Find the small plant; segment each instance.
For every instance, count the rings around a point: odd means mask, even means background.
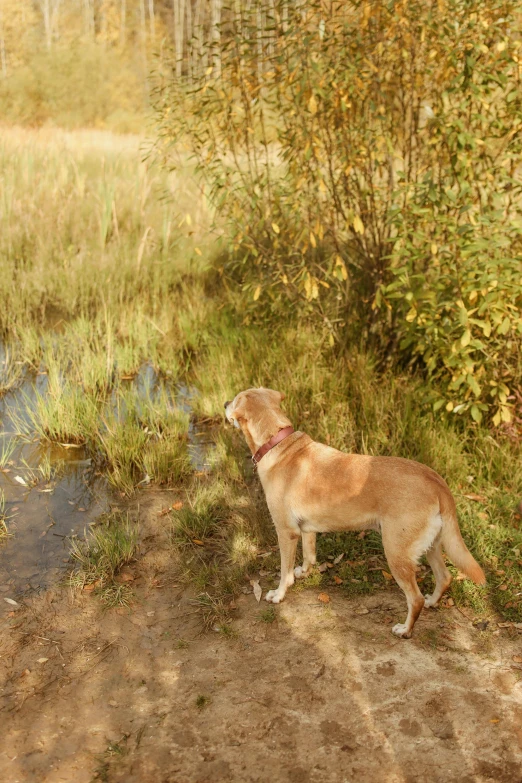
[[[6,348],[3,359],[0,359],[0,397],[11,391],[21,383],[23,376],[23,363],[14,359],[12,352]]]
[[[83,588],[92,584],[103,602],[109,607],[119,605],[128,605],[131,597],[131,592],[128,586],[119,584],[114,580],[122,566],[132,561],[137,551],[138,543],[138,526],[130,522],[128,515],[118,512],[105,516],[104,523],[88,532],[85,540],[73,539],[70,555],[77,565],[68,578],[71,586]]]
[[[3,436],[0,445],[0,470],[5,470],[7,467],[15,450],[17,445],[15,437],[11,437],[7,440]]]
[[[2,490],[0,488],[0,543],[1,543],[13,535],[9,530],[7,526],[7,517],[5,505],[5,496]]]
[[[201,710],[208,705],[211,701],[211,696],[201,694],[197,696],[196,701],[196,705],[199,710]]]
[[[24,394],[26,412],[25,417],[15,410],[10,409],[10,417],[18,433],[32,439],[35,433],[41,440],[68,445],[82,445],[91,440],[95,431],[98,415],[96,399],[86,393],[78,386],[62,378],[57,366],[49,371],[48,387],[45,394],[36,390],[33,399]]]
[[[265,609],[264,609],[259,612],[259,618],[262,622],[270,624],[274,622],[277,618],[277,614],[275,608],[271,606]]]

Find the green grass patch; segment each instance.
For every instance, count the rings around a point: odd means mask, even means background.
[[[121,568],[133,560],[138,550],[138,524],[130,522],[128,515],[119,512],[104,515],[99,525],[87,531],[85,540],[72,539],[70,557],[76,563],[69,577],[69,584],[75,588],[85,589],[94,585],[94,591],[108,607],[128,604],[132,596],[130,589],[127,585],[117,583],[116,578]]]

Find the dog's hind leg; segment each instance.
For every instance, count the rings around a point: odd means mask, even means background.
[[[303,566],[297,566],[294,570],[295,578],[303,578],[307,576],[316,562],[316,533],[312,532],[302,532]]]
[[[442,548],[440,538],[434,542],[430,549],[426,552],[426,556],[435,578],[436,582],[433,594],[425,596],[425,607],[434,607],[439,603],[440,599],[451,583],[451,576],[446,566],[442,553]]]
[[[424,606],[425,600],[418,586],[416,579],[416,563],[403,549],[399,549],[394,542],[390,541],[383,530],[383,545],[391,573],[405,594],[408,608],[408,613],[405,623],[395,625],[392,630],[394,634],[400,637],[409,638],[415,623]]]
[[[281,572],[280,583],[277,589],[269,591],[265,596],[265,600],[269,602],[276,603],[281,602],[284,598],[288,587],[294,583],[294,568],[297,545],[299,534],[293,530],[286,528],[280,528],[276,527],[281,558]]]

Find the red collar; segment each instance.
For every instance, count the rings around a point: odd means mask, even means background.
[[[254,467],[256,467],[264,455],[284,439],[294,433],[293,426],[289,426],[282,429],[274,436],[260,447],[252,457]]]

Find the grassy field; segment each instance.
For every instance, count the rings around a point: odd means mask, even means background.
[[[515,510],[522,493],[521,446],[484,428],[447,423],[422,405],[419,379],[378,371],[373,358],[352,346],[342,356],[335,353],[319,333],[292,313],[282,322],[253,327],[242,316],[240,293],[231,286],[219,264],[219,235],[209,231],[212,210],[187,167],[186,174],[167,174],[144,165],[140,139],[102,133],[1,130],[0,159],[3,181],[0,193],[0,320],[5,350],[0,375],[0,389],[5,392],[38,373],[46,374],[46,388],[26,398],[24,409],[11,410],[11,419],[20,437],[84,447],[115,492],[130,497],[155,485],[183,490],[184,501],[164,516],[185,579],[194,585],[209,616],[220,614],[263,554],[265,571],[276,579],[278,563],[275,535],[242,438],[222,422],[223,401],[249,385],[266,385],[286,392],[285,407],[295,427],[332,446],[361,453],[405,456],[431,465],[447,479],[457,499],[461,529],[471,550],[488,573],[486,589],[458,579],[452,584],[452,600],[478,614],[495,610],[509,620],[522,620],[522,523]],[[310,583],[332,585],[334,571],[347,595],[387,589],[389,581],[379,536],[373,534],[320,537],[319,563],[346,553],[339,567],[312,575]],[[99,541],[74,549],[78,585],[102,579],[134,552],[135,535],[122,520],[117,532],[108,524],[107,559],[102,564],[88,553],[102,550]],[[191,423],[212,423],[208,472],[194,470],[189,459],[187,432]],[[420,569],[421,589],[429,591],[431,573]],[[191,388],[190,409],[181,401],[180,390]]]

